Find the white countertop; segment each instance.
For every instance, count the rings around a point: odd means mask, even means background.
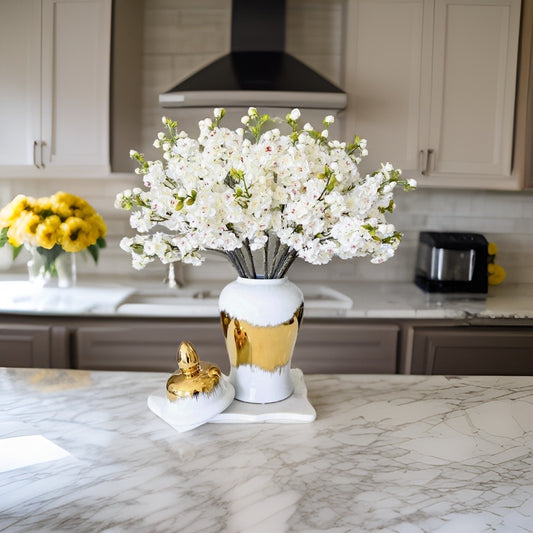
[[[297,283],[305,294],[305,316],[323,318],[432,319],[470,319],[474,318],[533,319],[533,284],[514,285],[505,283],[489,289],[487,298],[476,298],[466,295],[442,295],[425,293],[412,283],[307,281]],[[181,289],[170,289],[162,284],[148,283],[135,286],[126,282],[94,280],[88,281],[80,280],[76,287],[67,289],[49,288],[36,288],[22,278],[10,279],[0,278],[0,312],[40,315],[67,315],[177,317],[219,317],[217,294],[226,283],[211,281],[196,281]],[[206,291],[210,294],[205,298],[197,298]],[[141,300],[135,296],[140,290]]]
[[[39,531],[95,531],[264,532],[436,532],[533,531],[533,379],[529,377],[477,377],[337,375],[306,375],[308,396],[318,415],[314,422],[295,424],[206,424],[186,433],[178,433],[147,409],[147,396],[166,383],[167,374],[25,369],[0,369],[2,417],[0,421],[0,462],[5,471],[0,474],[0,528],[21,533]],[[19,463],[15,468],[15,450]]]

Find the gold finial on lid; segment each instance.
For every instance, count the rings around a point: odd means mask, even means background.
[[[168,400],[174,401],[178,398],[190,397],[201,393],[210,393],[218,383],[221,375],[220,367],[208,362],[200,361],[196,351],[192,343],[185,341],[179,345],[177,361],[180,370],[176,372],[168,379],[166,387]]]
[[[177,360],[179,368],[186,377],[191,378],[197,376],[200,370],[200,362],[194,346],[189,341],[183,341],[180,345],[178,351],[178,356]]]

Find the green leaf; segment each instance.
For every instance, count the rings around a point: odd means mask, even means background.
[[[328,184],[326,188],[328,192],[332,192],[336,184],[336,179],[334,175],[332,175]]]
[[[0,247],[2,247],[6,244],[8,243],[8,238],[7,233],[9,229],[9,227],[3,227],[0,233]]]
[[[21,246],[12,246],[13,252],[12,256],[14,261],[23,249],[23,245],[19,245]]]
[[[141,254],[144,252],[144,248],[142,244],[136,243],[134,243],[129,246],[134,253]]]
[[[88,246],[87,249],[90,254],[93,258],[94,262],[96,263],[98,262],[99,254],[99,247],[95,244]]]

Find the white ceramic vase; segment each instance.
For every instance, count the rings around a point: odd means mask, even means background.
[[[291,359],[299,328],[303,315],[303,295],[299,288],[286,278],[278,279],[251,279],[239,277],[224,288],[219,296],[219,306],[222,326],[231,367],[229,378],[235,389],[235,398],[244,402],[257,403],[270,403],[287,399],[293,392],[293,385],[290,374]]]

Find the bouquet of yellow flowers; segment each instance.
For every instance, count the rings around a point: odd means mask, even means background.
[[[498,252],[498,246],[494,243],[490,242],[488,245],[488,285],[498,285],[502,283],[505,279],[506,275],[505,269],[494,261]]]
[[[0,247],[8,244],[13,247],[13,256],[16,257],[24,245],[36,249],[38,253],[45,257],[45,268],[54,276],[54,260],[64,252],[79,252],[86,249],[97,263],[100,249],[106,247],[105,236],[107,229],[104,220],[87,201],[72,194],[60,191],[49,197],[35,198],[23,195],[18,195],[0,211]]]

